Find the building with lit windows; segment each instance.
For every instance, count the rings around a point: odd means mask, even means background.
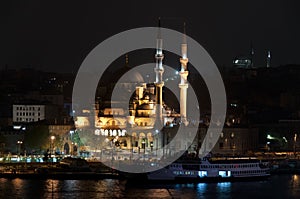
[[[38,105],[16,104],[14,105],[13,106],[13,122],[27,123],[31,122],[35,122],[43,120],[45,120],[46,105]]]
[[[13,123],[26,123],[37,122],[46,120],[50,123],[54,123],[61,119],[60,114],[60,110],[58,106],[56,105],[49,104],[29,103],[21,103],[19,104],[13,104],[12,109],[12,115]]]

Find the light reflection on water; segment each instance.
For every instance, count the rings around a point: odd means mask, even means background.
[[[298,175],[293,175],[290,182],[290,186],[292,187],[291,193],[292,197],[299,197],[300,195],[300,176]]]
[[[221,199],[232,198],[300,198],[300,175],[282,175],[280,176],[272,176],[270,180],[264,181],[240,182],[205,183],[168,184],[129,184],[125,181],[113,180],[109,179],[103,180],[36,180],[10,179],[0,179],[0,198],[6,198],[4,199],[15,198],[33,199],[36,198],[64,198],[68,199],[77,198],[187,198],[191,199],[196,198],[217,198]]]

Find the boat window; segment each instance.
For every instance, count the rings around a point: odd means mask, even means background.
[[[224,177],[230,177],[231,175],[231,171],[219,171],[219,176]]]
[[[198,176],[201,177],[206,177],[207,175],[207,171],[198,171]]]

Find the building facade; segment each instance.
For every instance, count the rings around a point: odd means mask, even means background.
[[[45,114],[46,110],[46,106],[44,105],[34,105],[20,104],[16,104],[14,105],[13,106],[13,122],[20,122],[25,123],[41,121],[46,119]]]

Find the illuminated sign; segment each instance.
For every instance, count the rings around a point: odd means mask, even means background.
[[[109,129],[96,129],[95,131],[95,135],[110,136],[125,136],[125,135],[127,131],[124,128],[123,130],[119,129],[118,130],[114,129],[115,130]]]

